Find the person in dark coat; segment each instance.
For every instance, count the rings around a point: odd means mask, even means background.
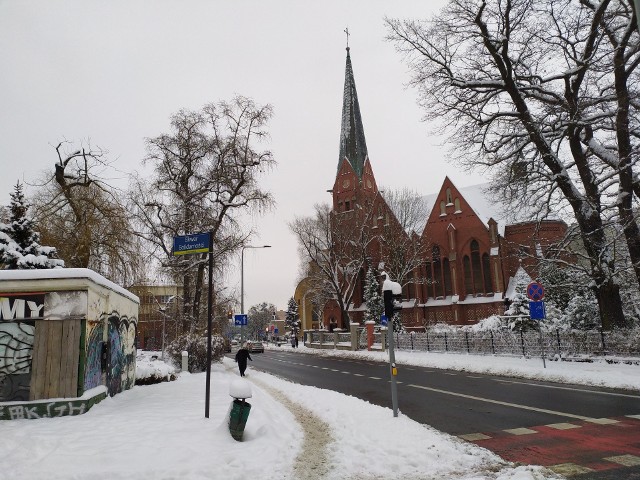
[[[244,343],[240,349],[237,352],[235,356],[235,360],[238,364],[240,375],[241,377],[245,376],[245,371],[247,367],[247,359],[252,361],[248,348],[247,343]]]

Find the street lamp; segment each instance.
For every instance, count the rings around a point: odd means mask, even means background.
[[[245,315],[244,304],[244,249],[250,249],[271,248],[271,245],[255,246],[246,245],[241,248],[241,313]],[[244,327],[245,326],[241,325],[241,343],[244,339]]]

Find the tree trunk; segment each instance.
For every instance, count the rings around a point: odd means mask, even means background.
[[[627,327],[629,326],[626,321],[623,313],[619,287],[615,282],[610,280],[604,282],[593,288],[598,304],[601,321],[602,330],[610,330],[614,328]]]

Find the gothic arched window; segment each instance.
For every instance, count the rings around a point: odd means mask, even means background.
[[[446,297],[452,295],[452,283],[450,265],[449,258],[444,258],[442,264],[443,262],[443,269],[444,291]]]
[[[489,255],[485,253],[482,256],[482,268],[483,268],[485,293],[493,292],[491,274],[490,264],[490,260]]]
[[[434,292],[434,297],[444,297],[444,292],[442,274],[442,267],[441,263],[440,250],[439,246],[435,245],[432,249],[432,262],[433,270]]]
[[[473,289],[476,294],[480,293],[484,291],[483,284],[483,280],[481,262],[479,250],[479,245],[476,240],[472,240],[470,247],[471,251],[471,264],[473,279]]]
[[[469,295],[473,294],[473,284],[470,259],[468,255],[463,256],[464,281],[465,295]]]

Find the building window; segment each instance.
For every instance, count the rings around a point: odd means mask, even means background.
[[[482,293],[484,291],[483,286],[483,280],[481,263],[479,249],[479,245],[476,240],[472,240],[471,245],[471,263],[473,278],[473,284],[474,290],[476,294]]]
[[[447,188],[446,193],[446,202],[448,205],[452,205],[453,204],[451,191],[450,188]]]
[[[482,266],[483,270],[484,278],[485,293],[491,293],[493,292],[491,276],[490,262],[489,255],[486,253],[482,255]]]
[[[446,215],[446,205],[444,201],[441,201],[440,204],[440,214],[441,216]]]
[[[444,292],[442,276],[442,268],[441,261],[440,250],[439,246],[435,245],[432,250],[432,265],[433,271],[434,293],[435,298],[444,296]]]
[[[473,294],[473,284],[471,268],[471,264],[469,256],[465,255],[463,259],[464,278],[464,282],[465,294],[469,295]]]
[[[449,296],[452,295],[452,284],[450,264],[449,259],[445,258],[443,261],[443,274],[444,284],[445,296]]]
[[[461,208],[460,199],[456,197],[455,200],[454,205],[455,203],[455,213],[459,213],[461,212]]]
[[[349,211],[351,209],[350,206],[350,201],[345,201],[345,211]]]
[[[426,293],[425,298],[427,298],[432,297],[432,293],[433,277],[432,272],[431,263],[428,261],[425,266],[426,279],[425,290]]]

